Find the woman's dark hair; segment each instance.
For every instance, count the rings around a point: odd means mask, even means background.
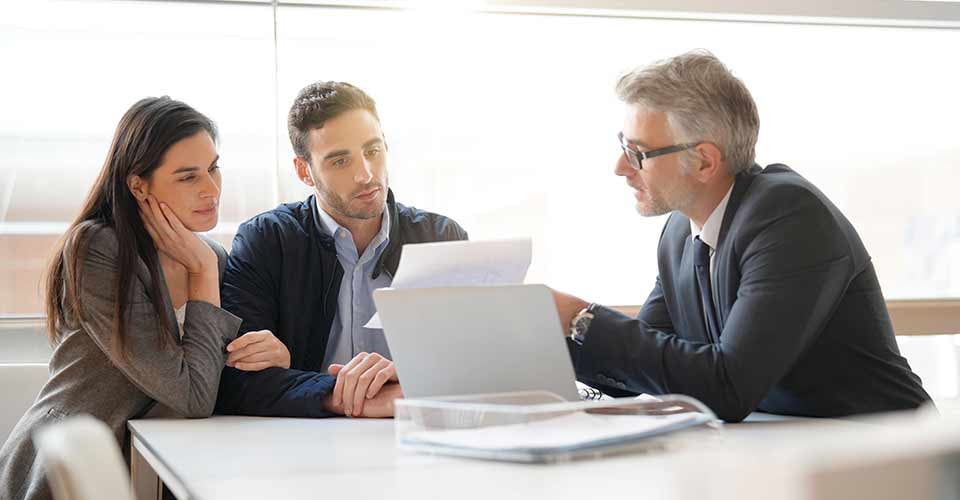
[[[211,120],[185,103],[164,96],[144,98],[133,105],[122,117],[115,132],[105,161],[77,216],[56,246],[44,278],[48,337],[51,343],[57,343],[63,330],[68,329],[67,316],[82,321],[84,309],[80,294],[82,277],[80,271],[91,230],[105,226],[114,230],[118,244],[117,271],[114,286],[116,300],[113,317],[112,348],[117,355],[125,356],[125,325],[131,294],[131,283],[138,257],[145,262],[150,273],[152,284],[148,292],[159,320],[160,332],[167,332],[172,327],[164,311],[164,299],[161,286],[162,279],[156,247],[142,221],[137,202],[128,186],[128,177],[136,175],[147,181],[162,161],[165,154],[175,143],[205,130],[216,143],[217,138],[216,127]],[[160,334],[160,343],[169,336]]]

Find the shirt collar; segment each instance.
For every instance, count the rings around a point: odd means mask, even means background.
[[[379,232],[373,239],[372,243],[377,246],[377,251],[380,252],[386,245],[389,240],[391,221],[388,207],[385,207],[382,214],[381,225]]]
[[[329,235],[335,236],[337,231],[343,227],[333,219],[325,210],[321,208],[318,200],[316,204],[316,210],[321,223],[322,228],[326,230]]]
[[[341,229],[349,232],[349,230],[343,227],[324,210],[320,206],[318,200],[316,204],[316,210],[321,223],[321,227],[331,236],[336,237],[336,233]],[[383,246],[389,239],[391,223],[389,210],[385,208],[383,212],[383,216],[381,220],[381,226],[378,233],[371,242],[376,247]]]
[[[710,248],[715,250],[717,245],[725,211],[731,195],[734,183],[728,190],[723,198],[710,215],[701,229],[692,219],[690,220],[691,234],[693,238],[700,237],[701,241],[707,244]]]

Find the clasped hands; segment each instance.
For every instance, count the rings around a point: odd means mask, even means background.
[[[377,353],[369,353],[361,352],[346,364],[331,364],[328,369],[328,373],[337,378],[334,388],[323,400],[323,408],[330,412],[351,417],[364,417],[377,418],[392,417],[394,413],[394,400],[403,397],[394,363]],[[227,347],[228,353],[227,365],[244,371],[257,371],[272,367],[290,368],[290,354],[285,345],[268,330],[249,332],[232,341]]]
[[[335,387],[322,403],[327,411],[351,417],[366,417],[377,418],[392,417],[394,413],[394,400],[403,397],[394,363],[377,353],[367,353],[363,352],[358,354],[346,364],[331,364],[328,370],[329,374],[337,377]]]

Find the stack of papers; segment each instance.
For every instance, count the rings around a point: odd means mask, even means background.
[[[657,416],[651,415],[620,415],[598,414],[579,411],[552,418],[516,424],[464,429],[424,430],[404,435],[400,444],[417,450],[499,460],[543,462],[558,457],[575,456],[579,452],[587,452],[637,443],[639,441],[686,428],[707,424],[714,419],[705,414],[693,412]]]

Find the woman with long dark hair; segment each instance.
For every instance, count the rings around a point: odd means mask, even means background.
[[[15,427],[0,452],[0,499],[49,498],[51,494],[30,437],[35,429],[73,414],[88,413],[109,425],[127,454],[126,420],[151,414],[208,417],[214,408],[220,375],[226,359],[225,346],[235,337],[242,320],[220,308],[220,282],[227,253],[215,242],[195,233],[210,230],[217,224],[221,183],[216,146],[217,132],[212,121],[186,104],[166,97],[143,99],[132,106],[121,119],[101,171],[76,218],[57,245],[45,279],[45,303],[50,341],[56,346],[50,361],[50,377],[37,399]],[[287,358],[263,355],[257,360],[280,366],[290,363]]]

